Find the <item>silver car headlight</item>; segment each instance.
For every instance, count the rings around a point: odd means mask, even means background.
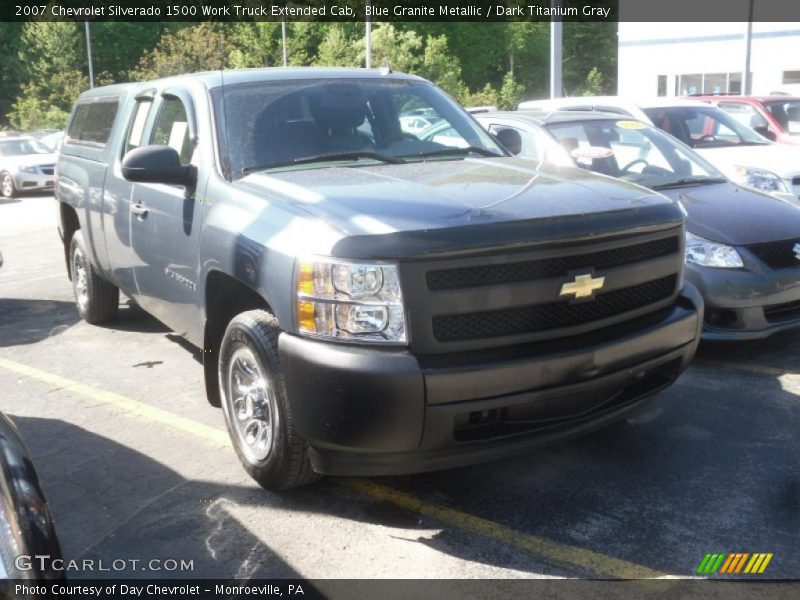
[[[297,272],[296,297],[296,312],[299,333],[312,336],[342,340],[398,344],[405,344],[407,339],[404,309],[397,268],[394,264],[352,262],[335,259],[313,258],[299,262]]]
[[[19,169],[20,172],[32,174],[36,174],[37,170],[35,166],[20,166]]]
[[[748,167],[736,167],[736,182],[746,186],[770,193],[779,192],[790,192],[783,180],[776,174],[763,169]]]
[[[687,263],[695,264],[699,266],[721,268],[742,268],[744,265],[742,258],[735,248],[730,246],[710,241],[687,231],[685,235],[686,239],[686,243],[685,258]]]

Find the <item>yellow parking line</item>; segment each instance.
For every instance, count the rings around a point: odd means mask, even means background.
[[[204,439],[216,447],[229,447],[230,439],[226,432],[221,430],[138,401],[130,399],[121,395],[84,384],[38,369],[0,357],[0,367],[16,373],[50,385],[58,389],[63,389],[100,402],[112,405],[123,412],[145,420],[174,428]]]
[[[350,489],[451,526],[456,527],[519,548],[553,564],[584,569],[599,576],[627,579],[649,579],[670,577],[666,574],[641,565],[582,548],[559,543],[543,537],[529,535],[504,526],[498,523],[433,503],[426,502],[411,495],[367,480],[349,478],[337,480]],[[135,400],[7,359],[0,358],[0,367],[12,372],[111,406],[126,414],[188,433],[215,447],[230,448],[229,436],[224,431]]]

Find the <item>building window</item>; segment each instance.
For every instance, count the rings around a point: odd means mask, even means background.
[[[741,83],[742,75],[739,71],[730,73],[694,74],[681,74],[675,76],[675,96],[694,95],[733,94],[737,94],[741,93]],[[659,87],[661,83],[659,79]]]
[[[783,84],[800,84],[800,70],[796,70],[792,71],[783,71]]]
[[[667,95],[667,75],[659,75],[658,78],[657,90],[657,94],[659,97]]]

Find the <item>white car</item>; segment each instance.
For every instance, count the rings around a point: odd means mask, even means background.
[[[520,103],[519,109],[598,111],[629,116],[654,125],[667,132],[692,148],[735,182],[775,194],[786,199],[796,200],[800,195],[800,148],[773,143],[709,103],[686,99],[660,98],[636,102],[624,98],[605,96],[564,98]]]
[[[50,149],[31,137],[20,136],[14,137],[0,138],[0,197],[10,198],[22,191],[30,191],[53,190],[55,165],[57,157]]]

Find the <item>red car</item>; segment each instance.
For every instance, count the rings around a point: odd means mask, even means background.
[[[728,113],[742,123],[752,128],[765,137],[779,143],[800,145],[800,97],[779,95],[763,96],[735,96],[716,95],[712,96],[692,96],[694,98],[712,103]]]

